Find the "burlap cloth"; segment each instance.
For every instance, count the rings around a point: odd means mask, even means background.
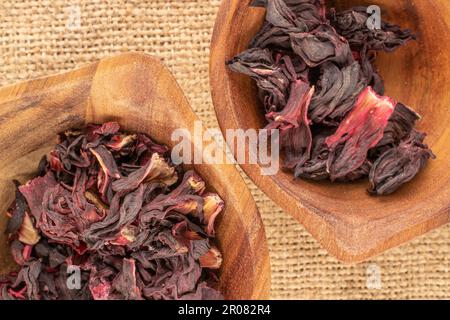
[[[211,33],[220,1],[216,0],[101,0],[79,1],[44,0],[0,0],[0,85],[75,68],[98,59],[129,50],[138,50],[161,57],[175,75],[195,110],[206,125],[214,128],[217,124],[210,96],[208,66]],[[272,275],[271,297],[275,299],[346,298],[366,299],[375,298],[406,299],[413,298],[450,298],[450,226],[444,227],[401,247],[388,252],[370,262],[354,266],[343,265],[327,254],[305,229],[285,213],[246,178],[263,218],[270,251]],[[368,274],[380,270],[380,282],[367,286]],[[76,16],[79,11],[81,24],[78,29]]]

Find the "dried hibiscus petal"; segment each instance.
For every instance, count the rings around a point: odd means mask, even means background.
[[[298,71],[299,75],[295,69],[291,58],[287,56],[280,58],[276,61],[273,57],[271,52],[267,49],[262,49],[256,48],[245,51],[228,62],[227,63],[232,70],[245,74],[251,77],[256,81],[258,88],[262,91],[264,95],[268,95],[265,99],[265,107],[267,111],[272,111],[279,110],[280,107],[286,104],[286,95],[290,88],[291,81],[296,80],[301,77],[302,69]]]
[[[366,7],[356,7],[336,14],[336,10],[331,10],[329,16],[331,25],[333,25],[339,33],[347,39],[353,51],[357,55],[362,67],[363,72],[368,81],[368,84],[373,87],[378,94],[384,94],[384,86],[383,81],[376,71],[373,64],[376,55],[374,51],[382,51],[391,52],[404,45],[411,40],[416,38],[410,30],[403,30],[398,26],[381,21],[381,29],[371,29],[367,27],[367,21],[369,17]]]
[[[297,17],[292,11],[285,3],[284,1],[280,0],[267,0],[267,11],[266,20],[273,25],[277,27],[286,28],[299,27],[296,22]]]
[[[24,218],[22,225],[18,231],[18,237],[19,241],[27,245],[34,245],[39,242],[40,238],[39,234],[37,230],[34,226],[30,217],[26,212]]]
[[[137,286],[136,279],[136,268],[134,259],[123,259],[123,265],[120,273],[117,275],[112,284],[113,288],[119,292],[123,295],[125,299],[130,300],[138,300],[142,299],[141,295],[140,290]]]
[[[309,110],[309,116],[312,121],[319,124],[333,125],[334,126],[338,125],[347,114],[353,107],[356,100],[363,89],[367,86],[365,78],[362,75],[361,69],[358,63],[354,62],[350,65],[341,69],[333,63],[328,62],[321,65],[321,70],[322,74],[320,78],[316,92],[312,99]]]
[[[224,201],[216,194],[209,193],[209,194],[204,195],[203,200],[204,198],[203,211],[204,219],[207,226],[206,231],[209,236],[215,235],[214,224],[216,217],[220,214],[224,207]]]
[[[222,263],[222,256],[220,252],[216,247],[211,247],[210,250],[199,258],[200,264],[203,267],[211,269],[219,269]]]
[[[310,26],[313,25],[318,24],[326,21],[326,8],[325,4],[326,0],[283,0],[293,12],[297,16],[299,20],[303,21],[309,26],[310,30],[315,28]]]
[[[387,147],[391,147],[399,144],[402,139],[406,138],[410,134],[420,117],[416,112],[407,106],[401,103],[397,103],[394,111],[387,124],[382,140],[378,144],[376,148],[379,149],[383,149]]]
[[[11,242],[10,247],[10,251],[13,258],[15,262],[19,265],[24,265],[27,260],[27,258],[25,252],[25,245],[18,240],[16,239]]]
[[[165,161],[158,153],[154,153],[150,161],[146,165],[139,169],[135,171],[128,176],[117,180],[112,183],[112,188],[115,192],[126,191],[130,191],[135,189],[145,180],[146,182],[153,181],[159,181],[164,183],[169,186],[175,183],[177,179],[176,173],[173,167],[170,167]]]
[[[106,146],[110,149],[115,151],[119,151],[133,143],[136,139],[138,135],[116,135],[111,138],[111,140]]]
[[[312,136],[310,128],[310,121],[308,118],[308,110],[311,99],[314,93],[314,88],[311,88],[305,83],[300,80],[292,83],[291,92],[287,106],[280,112],[275,112],[267,114],[267,118],[270,122],[265,129],[269,130],[276,129],[280,129],[280,139],[281,143],[285,149],[286,158],[285,167],[289,168],[293,168],[300,163],[304,163],[309,158],[312,145]]]
[[[394,101],[387,97],[378,96],[371,87],[367,87],[360,95],[353,109],[346,117],[338,128],[335,134],[327,138],[326,141],[332,155],[329,157],[327,165],[331,180],[336,180],[344,177],[361,167],[366,162],[368,151],[376,146],[382,138],[389,119],[393,112],[395,107]],[[344,147],[338,156],[337,149],[340,146]]]
[[[49,190],[44,194],[42,201],[43,205],[43,212],[37,224],[38,229],[48,238],[59,243],[65,243],[63,244],[78,246],[80,241],[77,229],[76,217],[71,214],[70,203],[71,199],[69,190],[68,191],[59,185]]]
[[[97,159],[104,173],[109,176],[114,178],[119,179],[121,176],[113,156],[109,150],[105,147],[105,146],[101,145],[95,148],[91,148],[90,150],[92,153]]]
[[[325,142],[326,139],[330,134],[329,130],[324,131],[324,132],[314,135],[312,151],[311,156],[305,163],[297,165],[295,168],[295,172],[294,174],[296,178],[303,178],[316,181],[326,180],[329,179],[329,173],[327,170],[327,164],[328,158],[330,153],[328,147]]]
[[[48,172],[44,177],[38,177],[30,181],[26,184],[19,187],[20,192],[23,194],[27,201],[29,207],[31,211],[32,216],[38,221],[43,210],[42,199],[43,201],[44,193],[49,189],[55,187],[57,183],[52,172]]]
[[[317,28],[310,32],[298,33],[294,33],[290,34],[291,43],[293,51],[299,55],[310,68],[316,67],[328,61],[334,62],[340,65],[345,65],[354,60],[353,59],[349,44],[344,38],[337,34],[333,28],[326,24],[320,24]]]
[[[381,25],[381,29],[371,29],[367,27],[367,21],[369,17],[369,13],[367,13],[367,7],[356,7],[349,10],[338,12],[332,9],[329,15],[330,22],[342,36],[346,37],[353,49],[362,49],[361,46],[364,46],[366,50],[381,50],[389,52],[394,50],[410,41],[416,38],[410,30],[402,30],[399,26],[390,24],[382,21]]]
[[[38,278],[42,268],[42,263],[38,260],[34,260],[26,263],[19,272],[15,281],[11,286],[10,292],[13,297],[25,299],[24,293],[26,292],[26,297],[31,300],[40,300],[39,291],[39,287]],[[25,288],[24,290],[16,291],[19,288]]]
[[[430,158],[436,158],[427,145],[423,144],[426,134],[413,130],[409,136],[396,147],[386,150],[374,163],[369,175],[369,179],[371,184],[370,193],[378,195],[385,195],[393,193],[404,184],[412,180],[425,165]]]
[[[109,135],[116,134],[120,129],[120,127],[118,123],[116,122],[109,122],[105,123],[100,126],[93,126],[95,129],[93,131],[94,134],[103,135]]]
[[[326,21],[324,0],[262,0],[260,1],[254,1],[252,6],[262,6],[266,7],[267,11],[266,23],[259,34],[255,38],[257,44],[262,45],[261,40],[263,38],[267,39],[276,38],[274,30],[277,30],[279,35],[286,34],[291,31],[305,31],[312,30],[320,24]],[[272,34],[272,38],[268,36]],[[277,39],[279,43],[281,39]]]

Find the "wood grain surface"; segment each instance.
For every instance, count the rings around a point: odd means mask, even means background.
[[[363,261],[388,249],[406,242],[450,221],[450,175],[449,170],[450,144],[450,83],[446,80],[450,67],[450,46],[447,40],[450,29],[450,6],[448,0],[344,0],[340,1],[329,1],[329,5],[344,9],[356,5],[380,4],[383,19],[413,30],[418,34],[418,41],[402,48],[393,54],[382,54],[378,57],[377,65],[386,82],[387,94],[417,110],[423,117],[418,128],[429,133],[427,141],[437,156],[418,177],[393,195],[384,197],[369,197],[366,192],[368,181],[350,184],[315,183],[303,180],[294,181],[291,173],[281,172],[273,176],[261,176],[259,165],[241,165],[248,176],[272,199],[307,228],[310,233],[332,254],[342,261],[353,263]],[[258,100],[255,85],[248,77],[232,72],[226,67],[225,62],[247,48],[250,41],[261,26],[265,15],[265,9],[250,7],[251,0],[224,0],[219,11],[212,40],[210,63],[210,78],[213,101],[222,131],[228,128],[261,128],[265,126],[263,110]]]

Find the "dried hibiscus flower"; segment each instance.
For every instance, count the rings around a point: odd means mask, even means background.
[[[128,134],[120,131],[120,126],[113,121],[102,125],[89,125],[83,130],[70,130],[59,135],[58,143],[47,158],[43,158],[39,165],[39,176],[23,185],[16,182],[16,197],[7,214],[10,218],[7,229],[10,236],[10,247],[13,258],[20,267],[19,271],[0,278],[0,299],[223,299],[221,294],[215,289],[216,279],[212,271],[221,267],[222,255],[213,242],[214,232],[214,221],[224,208],[224,202],[217,194],[205,192],[205,183],[193,170],[182,174],[180,168],[173,166],[167,156],[167,148],[157,144],[144,134]],[[77,279],[72,278],[74,268],[78,269]],[[72,282],[77,283],[76,289],[69,286]]]
[[[311,31],[326,21],[324,1],[322,0],[313,1],[309,0],[270,0],[261,1],[255,0],[252,6],[267,6],[267,14],[266,19],[261,29],[251,43],[250,48],[266,48],[291,49],[290,33],[299,33]]]
[[[399,26],[382,21],[380,30],[375,28],[371,29],[367,27],[367,21],[369,14],[366,7],[357,7],[341,12],[337,12],[332,8],[328,15],[331,24],[337,31],[341,35],[347,39],[355,57],[359,60],[362,66],[362,70],[369,83],[378,94],[384,94],[384,83],[373,64],[375,60],[377,51],[381,51],[390,52],[394,51],[408,42],[417,38],[409,29],[402,30]]]
[[[399,144],[401,140],[402,140],[410,134],[420,117],[416,112],[407,106],[401,103],[397,103],[393,113],[389,120],[385,129],[383,137],[378,144],[376,148],[377,151],[395,146]]]
[[[332,181],[344,177],[362,166],[366,160],[369,150],[375,147],[382,138],[389,119],[394,111],[395,104],[391,98],[378,96],[370,86],[362,92],[353,109],[343,120],[335,133],[326,139],[326,143],[332,155],[328,160],[327,166]],[[342,149],[339,155],[336,155],[336,149],[341,145]]]
[[[353,60],[348,42],[344,38],[337,34],[335,30],[328,24],[321,24],[315,29],[309,32],[297,33],[290,33],[291,44],[293,51],[300,56],[307,65],[311,68],[319,66],[328,61],[334,62],[339,65],[343,66],[348,64]]]
[[[300,80],[292,83],[291,94],[288,102],[285,108],[280,112],[276,112],[268,113],[266,116],[270,123],[266,127],[267,130],[280,129],[280,140],[285,150],[286,156],[285,167],[292,168],[298,164],[303,163],[310,157],[312,142],[312,136],[310,128],[310,122],[308,118],[308,107],[315,89],[310,87]]]
[[[280,110],[287,102],[288,93],[291,86],[291,82],[301,79],[306,80],[308,75],[304,72],[306,69],[306,64],[302,64],[297,57],[297,61],[292,61],[291,57],[278,54],[274,57],[268,49],[255,49],[247,50],[230,61],[228,63],[231,69],[249,76],[256,81],[258,87],[264,97],[264,102],[267,113]]]
[[[329,11],[330,24],[335,27],[338,33],[347,39],[353,50],[371,50],[391,52],[406,44],[409,40],[413,40],[417,37],[408,29],[403,30],[398,26],[382,21],[380,29],[373,28],[373,29],[368,28],[367,23],[369,16],[367,8],[362,6],[363,7],[357,7],[341,12],[337,12],[333,9]]]
[[[426,135],[415,130],[413,130],[409,136],[401,142],[398,146],[388,149],[377,159],[373,165],[369,175],[369,179],[371,184],[370,193],[383,195],[393,193],[402,185],[412,180],[426,164],[429,159],[435,157],[431,150],[423,142]]]
[[[321,66],[321,74],[320,79],[317,84],[317,93],[314,95],[309,108],[309,116],[313,122],[326,124],[332,126],[337,126],[352,108],[362,90],[366,87],[366,81],[362,74],[360,66],[356,61],[350,65],[341,69],[333,63],[327,62]]]
[[[338,13],[334,8],[327,9],[323,0],[254,0],[251,5],[265,7],[267,12],[263,26],[251,42],[248,49],[226,63],[231,70],[247,75],[255,80],[268,122],[267,129],[280,129],[280,148],[285,151],[284,168],[292,170],[296,178],[349,182],[369,176],[372,186],[370,193],[380,195],[391,193],[415,176],[429,158],[433,158],[431,150],[423,143],[424,135],[417,133],[414,127],[420,116],[409,107],[384,95],[384,83],[375,66],[374,62],[379,51],[391,52],[417,38],[411,31],[383,21],[380,29],[368,28],[369,14],[366,7],[356,7]],[[392,161],[396,154],[399,161]],[[415,157],[411,156],[414,151],[418,153]]]

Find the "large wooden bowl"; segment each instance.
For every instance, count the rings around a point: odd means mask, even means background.
[[[261,176],[258,165],[241,165],[249,177],[271,198],[306,227],[309,231],[328,251],[342,261],[359,262],[425,233],[449,222],[450,194],[450,173],[449,169],[450,149],[450,83],[447,78],[450,71],[450,46],[447,39],[450,29],[450,4],[448,0],[341,0],[328,3],[345,9],[355,5],[377,4],[381,6],[382,19],[413,29],[419,36],[418,41],[389,55],[381,55],[377,62],[382,75],[386,79],[387,94],[411,106],[424,116],[418,128],[429,133],[427,140],[438,157],[413,181],[392,196],[375,198],[366,195],[367,181],[351,184],[314,183],[302,180],[294,181],[290,173],[281,172],[274,176]],[[210,73],[213,101],[221,129],[234,128],[261,128],[265,126],[263,112],[257,97],[255,84],[247,77],[230,71],[225,65],[226,61],[246,49],[250,41],[261,26],[265,15],[265,9],[249,7],[252,0],[224,0],[220,8],[213,35],[211,50]]]
[[[198,120],[172,75],[157,59],[142,54],[130,53],[103,60],[78,70],[62,74],[30,81],[0,89],[0,213],[0,274],[14,269],[4,233],[6,221],[5,212],[14,196],[12,178],[24,182],[36,173],[38,159],[55,144],[57,133],[73,127],[79,127],[91,122],[100,123],[113,120],[119,122],[123,128],[130,131],[147,133],[157,141],[171,147],[176,143],[171,140],[171,132],[178,127],[192,131],[194,122]],[[224,260],[220,273],[220,287],[227,299],[254,299],[269,298],[270,272],[268,251],[263,225],[253,199],[240,175],[233,165],[194,165],[195,170],[204,178],[209,189],[218,193],[225,200],[226,208],[218,222],[217,238]]]

